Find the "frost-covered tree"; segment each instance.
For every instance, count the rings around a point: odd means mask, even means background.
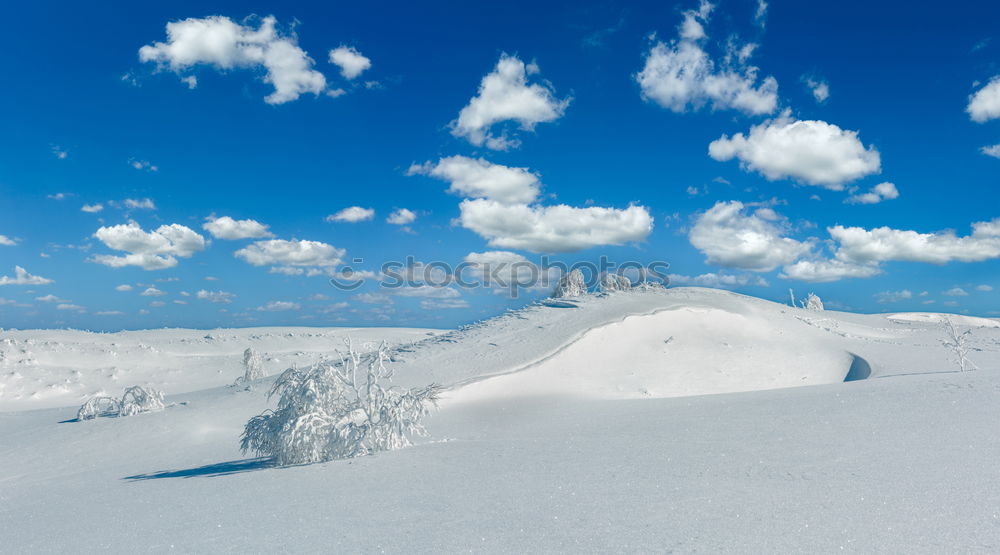
[[[599,286],[601,291],[605,293],[619,291],[626,291],[632,289],[632,282],[625,276],[613,273],[607,272],[602,274]]]
[[[435,384],[420,388],[406,389],[388,385],[394,372],[386,365],[390,358],[387,345],[383,342],[376,351],[363,355],[356,351],[351,340],[346,339],[347,352],[341,354],[339,362],[324,361],[303,370],[293,368],[281,373],[268,395],[279,397],[277,408],[254,417],[247,422],[241,441],[242,451],[272,457],[277,465],[301,464],[348,458],[410,446],[410,437],[427,433],[420,421],[436,403],[441,387]]]
[[[588,293],[585,279],[583,273],[578,269],[574,269],[560,278],[552,295],[553,298],[564,298],[584,296]]]
[[[243,354],[243,359],[244,375],[237,378],[233,385],[237,386],[246,385],[248,389],[252,388],[251,383],[254,381],[265,377],[265,373],[263,367],[263,358],[254,348],[248,347]]]
[[[958,364],[962,372],[969,370],[979,368],[968,357],[970,349],[969,344],[969,339],[972,333],[971,329],[960,333],[951,319],[947,318],[944,323],[947,339],[941,342],[943,345],[952,349],[956,355]]]
[[[806,309],[811,310],[817,311],[821,311],[825,310],[824,304],[819,296],[814,294],[815,293],[810,292],[807,297],[804,303]]]
[[[77,420],[81,421],[101,417],[124,417],[157,410],[165,409],[163,392],[150,388],[146,388],[138,385],[126,388],[121,399],[103,395],[93,397],[80,407],[77,414]]]

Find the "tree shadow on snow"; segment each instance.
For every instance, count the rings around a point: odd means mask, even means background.
[[[271,458],[255,458],[230,461],[186,469],[178,470],[161,471],[153,473],[129,476],[122,479],[130,481],[142,481],[155,479],[172,478],[213,477],[223,476],[273,468],[275,464]]]

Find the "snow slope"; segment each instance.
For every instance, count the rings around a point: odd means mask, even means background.
[[[261,392],[222,387],[169,395],[167,410],[127,418],[72,422],[75,406],[0,413],[0,552],[161,551],[200,552],[635,552],[997,552],[1000,548],[1000,480],[993,470],[1000,451],[995,429],[1000,413],[1000,329],[970,328],[978,372],[957,372],[940,323],[891,320],[884,316],[805,311],[717,290],[675,289],[663,292],[636,292],[535,307],[398,348],[395,365],[400,383],[438,381],[452,388],[445,403],[428,421],[429,436],[412,448],[352,460],[278,469],[240,455],[236,443],[246,419],[270,406]]]

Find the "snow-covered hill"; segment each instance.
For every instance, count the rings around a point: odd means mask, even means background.
[[[4,332],[1,339],[31,340],[36,365],[20,365],[21,380],[52,380],[54,368],[79,369],[82,390],[107,387],[102,371],[111,343],[131,349],[119,371],[164,385],[168,409],[127,418],[74,422],[75,407],[49,408],[53,398],[23,396],[0,417],[0,552],[156,551],[453,552],[613,551],[742,552],[995,552],[1000,550],[1000,482],[991,471],[1000,455],[995,429],[1000,410],[1000,329],[972,320],[953,319],[959,332],[968,331],[969,357],[981,370],[961,373],[943,319],[807,311],[722,291],[687,288],[568,299],[529,308],[442,335],[426,330],[219,330],[226,341],[198,342],[189,351],[206,361],[164,379],[157,375],[166,364],[135,354],[139,344],[180,351],[207,332],[138,332],[127,344],[123,335],[95,344],[78,332]],[[247,419],[270,406],[263,392],[226,387],[239,373],[238,356],[255,334],[267,338],[252,345],[270,357],[269,374],[278,371],[291,352],[330,353],[347,332],[361,340],[388,339],[395,347],[396,381],[409,386],[436,381],[450,388],[440,409],[426,422],[430,435],[411,448],[351,460],[279,469],[240,454],[237,440]],[[76,360],[45,358],[75,341]],[[222,375],[210,361],[228,364]]]

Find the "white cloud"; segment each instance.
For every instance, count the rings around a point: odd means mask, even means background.
[[[100,311],[94,312],[95,315],[102,316],[117,316],[124,315],[123,311],[111,310],[106,311]]]
[[[133,286],[127,284],[123,284],[121,285],[117,285],[115,289],[120,292],[125,292],[133,290]]]
[[[901,291],[889,291],[877,293],[873,296],[876,298],[877,302],[882,304],[899,302],[899,301],[912,299],[913,295],[912,292],[908,290],[903,290]]]
[[[394,302],[389,296],[379,293],[361,293],[354,296],[354,299],[366,304],[393,304]]]
[[[973,121],[981,123],[994,119],[1000,118],[1000,75],[994,77],[984,86],[978,91],[971,96],[966,110]]]
[[[0,277],[0,285],[43,285],[53,283],[53,280],[46,278],[30,274],[22,266],[15,266],[15,276],[12,278],[5,275]]]
[[[766,20],[768,11],[768,3],[764,0],[758,0],[757,8],[755,14],[754,21],[763,28],[766,24]]]
[[[155,62],[160,68],[168,68],[179,75],[196,65],[207,64],[221,71],[239,68],[266,70],[263,81],[274,86],[274,92],[265,97],[266,103],[279,104],[296,100],[304,93],[321,94],[327,87],[325,76],[313,69],[314,61],[298,46],[295,34],[283,35],[276,31],[276,20],[272,15],[261,19],[259,28],[239,24],[224,16],[213,16],[201,19],[193,18],[166,23],[167,41],[144,46],[139,51],[139,59],[144,62]]]
[[[526,203],[533,202],[539,194],[540,184],[538,175],[525,168],[511,167],[489,162],[481,158],[475,159],[462,156],[453,156],[440,159],[436,164],[428,163],[410,166],[407,175],[423,174],[450,182],[449,192],[468,198],[486,198],[507,204]]]
[[[425,310],[459,309],[468,307],[469,305],[467,301],[460,299],[425,299],[420,302],[421,308]]]
[[[221,239],[232,240],[255,238],[271,237],[274,235],[268,230],[268,226],[252,219],[236,220],[228,216],[218,217],[208,217],[206,222],[202,227],[210,233],[213,237]]]
[[[510,139],[505,131],[496,136],[490,131],[493,125],[506,121],[516,121],[522,130],[531,131],[537,123],[550,122],[561,118],[571,99],[557,99],[550,85],[536,83],[528,84],[527,76],[538,73],[538,68],[534,63],[525,65],[518,57],[502,54],[494,70],[483,78],[478,93],[460,112],[458,118],[451,123],[452,134],[457,137],[463,137],[476,146],[486,145],[490,149],[501,150],[519,146],[520,140]]]
[[[784,278],[816,283],[832,282],[848,278],[868,278],[883,273],[877,263],[863,263],[834,259],[829,260],[821,259],[814,260],[802,260],[786,266],[782,270],[780,277]]]
[[[256,311],[269,311],[273,312],[280,311],[296,311],[302,309],[299,303],[284,301],[271,301],[264,305],[257,307]]]
[[[710,3],[702,1],[698,11],[686,11],[679,32],[679,38],[669,43],[657,41],[646,55],[644,68],[634,77],[640,86],[643,98],[678,113],[699,109],[708,104],[713,110],[732,109],[755,115],[774,113],[777,108],[777,81],[772,77],[765,77],[758,86],[758,67],[746,64],[756,45],[748,44],[741,47],[731,44],[725,58],[719,61],[713,60],[700,44],[706,37],[704,26],[713,7]]]
[[[254,266],[313,266],[322,267],[339,265],[346,251],[322,242],[303,240],[283,240],[275,239],[256,242],[235,252],[235,256]]]
[[[47,295],[34,298],[37,301],[46,302],[63,303],[72,302],[67,300],[60,298],[52,294]]]
[[[942,295],[947,296],[967,296],[970,294],[960,287],[955,287],[946,291],[942,292]]]
[[[103,204],[99,203],[93,204],[85,204],[81,207],[81,211],[89,213],[96,213],[101,212],[104,208]]]
[[[73,304],[66,303],[56,305],[57,310],[71,310],[80,312],[84,312],[85,308],[81,306]]]
[[[1000,159],[1000,144],[994,145],[981,147],[980,151],[984,154],[992,157]]]
[[[570,252],[603,245],[616,245],[645,239],[652,230],[653,219],[645,207],[632,205],[625,209],[597,207],[576,208],[565,205],[548,206],[510,205],[487,199],[463,200],[460,206],[460,224],[487,239],[490,246],[527,250],[533,252]]]
[[[128,162],[130,166],[137,170],[144,171],[153,172],[157,172],[159,168],[155,165],[146,160],[130,159]]]
[[[890,182],[884,182],[875,186],[867,193],[853,195],[844,201],[845,203],[854,204],[876,204],[885,200],[889,200],[898,198],[899,194],[898,190],[894,184]]]
[[[151,307],[160,307],[165,306],[166,303],[163,301],[153,301],[149,303],[150,308]]]
[[[204,237],[187,227],[179,224],[162,225],[154,231],[146,232],[135,221],[125,224],[107,227],[102,227],[93,235],[111,249],[130,253],[124,256],[104,255],[95,255],[89,260],[111,267],[137,266],[147,270],[156,270],[174,267],[178,264],[175,257],[190,258],[194,253],[204,250],[206,243]]]
[[[150,287],[139,294],[142,296],[163,296],[167,294],[160,290],[155,287]]]
[[[69,196],[67,193],[60,192],[58,193],[45,195],[48,199],[57,200],[63,200]]]
[[[450,299],[460,297],[460,293],[455,289],[447,287],[438,287],[427,285],[404,287],[394,290],[393,294],[398,296],[409,297],[431,298],[436,299]]]
[[[510,292],[523,288],[534,290],[546,289],[561,277],[559,268],[542,268],[521,255],[510,251],[487,251],[485,252],[471,252],[463,259],[469,266],[468,270],[473,277],[477,278],[483,286],[496,288]]]
[[[58,159],[63,160],[68,157],[68,153],[58,145],[52,145],[52,151],[53,155],[57,157]]]
[[[413,223],[417,217],[416,213],[406,208],[399,208],[393,212],[387,217],[386,222],[393,225],[407,225]]]
[[[335,49],[329,51],[329,61],[340,68],[342,76],[349,80],[357,77],[363,72],[371,67],[371,61],[354,48],[346,46],[341,46]]]
[[[217,291],[199,290],[196,294],[196,298],[202,300],[206,300],[213,303],[226,304],[232,303],[236,295],[232,293],[223,291]]]
[[[316,310],[319,312],[325,314],[342,311],[350,306],[348,302],[339,302],[321,307]]]
[[[845,130],[823,121],[809,120],[795,121],[785,112],[782,116],[752,127],[749,134],[738,133],[730,137],[724,135],[709,145],[709,155],[718,162],[739,158],[742,169],[757,171],[769,180],[792,178],[807,184],[820,186],[833,190],[843,190],[843,184],[881,171],[879,152],[873,147],[865,148],[856,131]]]
[[[884,227],[868,230],[858,227],[835,226],[828,229],[830,236],[839,243],[838,258],[859,262],[906,261],[942,264],[953,261],[974,262],[1000,258],[1000,217],[990,222],[980,222],[973,224],[973,234],[959,238],[953,231],[934,233],[921,233],[910,230],[900,230]]]
[[[670,274],[668,277],[671,285],[690,285],[709,288],[730,289],[742,287],[749,285],[766,287],[770,284],[760,276],[746,275],[748,274],[736,275],[712,273],[707,273],[695,276],[690,276],[675,274]]]
[[[0,246],[13,246],[17,244],[17,240],[4,235],[0,235]]]
[[[125,199],[124,203],[127,208],[134,209],[152,210],[156,210],[155,204],[152,200],[148,198],[142,199]]]
[[[357,206],[354,206],[345,208],[334,214],[329,215],[324,219],[328,222],[338,222],[355,223],[374,219],[375,213],[374,209]]]
[[[984,292],[989,292],[993,291],[993,287],[989,285],[983,284],[984,285],[979,285],[975,288],[977,291]]]
[[[830,94],[829,86],[826,82],[810,76],[804,76],[803,81],[810,91],[817,103],[824,103],[829,98]]]
[[[707,256],[707,263],[759,272],[771,271],[779,266],[790,263],[809,251],[812,245],[783,236],[783,229],[773,222],[773,211],[748,214],[743,203],[735,201],[717,203],[703,214],[699,215],[689,234],[690,243]]]

